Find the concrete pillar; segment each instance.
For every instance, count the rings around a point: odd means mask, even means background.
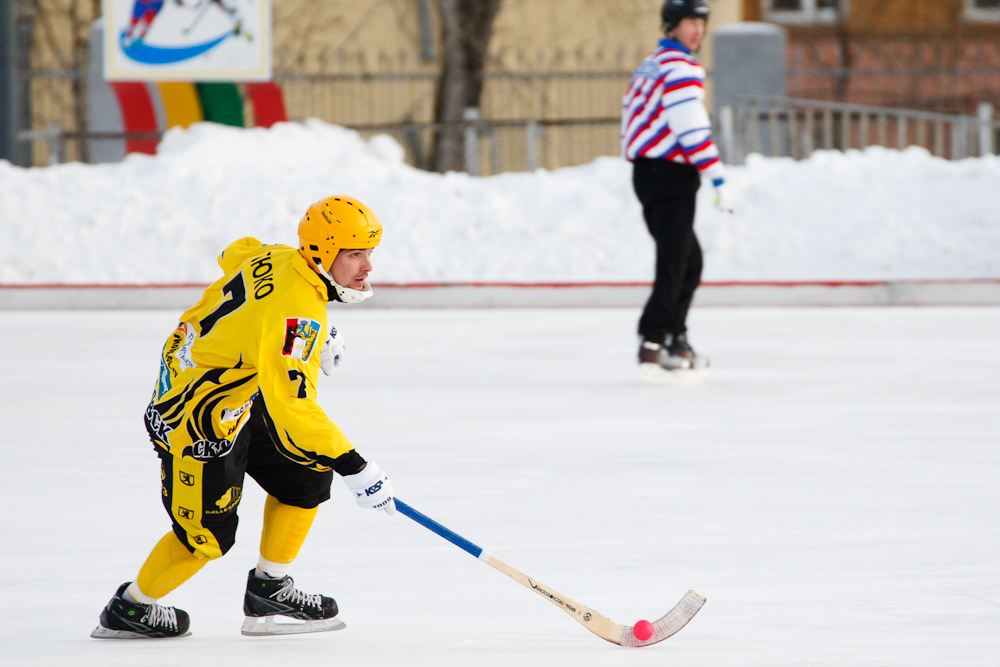
[[[13,156],[16,131],[14,124],[13,92],[16,69],[14,61],[14,42],[15,38],[14,23],[14,0],[0,0],[0,159],[10,160]]]
[[[715,119],[725,117],[730,125],[724,128],[719,142],[723,153],[731,163],[741,163],[746,151],[754,148],[744,145],[746,136],[760,137],[756,149],[767,155],[787,155],[785,122],[780,120],[777,128],[772,121],[766,128],[754,114],[742,113],[738,110],[719,113],[724,109],[732,109],[735,102],[746,96],[786,97],[786,59],[787,37],[784,29],[776,25],[758,22],[742,22],[721,26],[715,32],[713,42],[713,107]]]
[[[784,29],[777,25],[755,22],[740,22],[719,27],[715,32],[713,42],[713,53],[714,109],[733,104],[738,97],[745,95],[784,97],[786,93],[786,57],[787,37]]]
[[[978,135],[979,151],[978,155],[982,156],[995,154],[995,133],[993,129],[993,121],[994,109],[992,104],[984,102],[979,104],[977,116],[978,122]]]
[[[0,0],[0,158],[21,166],[31,166],[31,143],[19,141],[17,136],[19,132],[30,129],[30,100],[27,96],[27,82],[21,78],[18,53],[28,53],[30,45],[30,23],[18,23],[17,0]]]
[[[87,92],[87,105],[88,131],[98,133],[123,133],[123,122],[117,99],[104,77],[104,19],[93,21],[88,47]],[[118,162],[124,158],[126,151],[124,139],[90,139],[88,145],[90,163]]]
[[[699,51],[696,55],[697,59],[705,68],[709,75],[706,80],[705,92],[706,96],[706,104],[709,109],[713,109],[713,83],[712,72],[714,64],[713,42],[715,34],[721,27],[743,21],[743,0],[713,0],[710,4],[712,10],[707,33]]]
[[[473,107],[466,107],[463,112],[463,119],[469,123],[464,130],[464,155],[465,171],[472,176],[477,176],[479,169],[479,129],[477,124],[480,118],[480,109]]]

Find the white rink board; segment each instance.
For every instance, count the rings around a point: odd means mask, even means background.
[[[898,281],[859,283],[730,283],[702,285],[695,294],[694,306],[853,306],[1000,305],[1000,280],[975,281]],[[376,296],[359,306],[363,308],[398,308],[641,307],[649,296],[650,286],[643,284],[458,284],[375,285]],[[98,286],[54,286],[0,285],[0,310],[101,309],[186,309],[200,298],[204,285]]]

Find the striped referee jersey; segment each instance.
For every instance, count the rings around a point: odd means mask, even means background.
[[[644,60],[633,75],[627,92],[624,96],[621,135],[623,156],[630,161],[640,158],[668,159],[680,163],[693,165],[716,186],[724,182],[724,171],[717,148],[712,139],[710,122],[704,101],[704,69],[684,46],[673,40],[665,38],[660,40],[658,48]]]

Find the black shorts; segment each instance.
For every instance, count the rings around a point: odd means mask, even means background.
[[[195,554],[205,558],[216,558],[226,553],[234,544],[238,521],[237,509],[241,498],[245,474],[249,474],[268,494],[285,504],[310,509],[329,499],[334,471],[318,472],[295,462],[281,454],[268,430],[264,402],[254,401],[249,418],[228,454],[205,462],[172,455],[161,447],[155,447],[161,459],[162,502],[172,518],[174,534]]]

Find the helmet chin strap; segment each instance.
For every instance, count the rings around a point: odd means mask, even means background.
[[[330,273],[320,263],[318,268],[321,275],[327,279],[334,288],[341,302],[346,303],[359,303],[369,298],[373,295],[373,291],[370,285],[366,282],[363,290],[357,290],[341,286],[335,281]]]

